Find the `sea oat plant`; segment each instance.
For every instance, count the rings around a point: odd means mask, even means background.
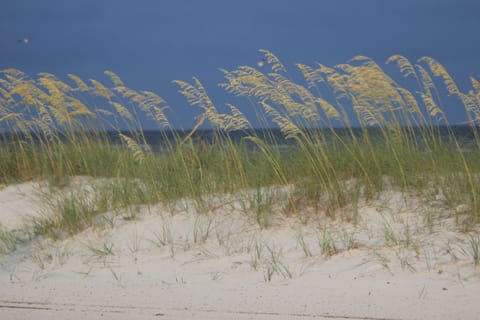
[[[246,198],[254,190],[280,190],[283,186],[294,190],[284,195],[271,194],[273,200],[285,195],[288,210],[278,210],[290,215],[313,211],[336,217],[347,206],[354,208],[357,201],[372,199],[388,186],[430,197],[432,190],[445,196],[444,205],[449,206],[459,222],[478,223],[480,212],[480,140],[477,125],[480,120],[480,81],[471,77],[471,89],[464,93],[440,63],[429,57],[420,58],[416,64],[399,55],[391,56],[386,63],[398,65],[400,73],[390,75],[369,57],[357,56],[345,63],[331,67],[318,63],[313,66],[301,64],[292,72],[271,52],[262,49],[266,64],[261,70],[246,65],[232,70],[222,70],[226,82],[219,84],[228,93],[245,98],[245,104],[227,105],[229,112],[221,113],[199,79],[193,78],[191,82],[174,81],[190,104],[202,111],[195,126],[189,130],[175,129],[167,117],[170,107],[157,93],[129,89],[117,74],[105,71],[112,85],[93,79],[86,81],[73,74],[66,82],[51,74],[41,73],[32,77],[19,70],[9,69],[0,71],[0,183],[36,179],[48,179],[54,192],[68,187],[70,179],[82,175],[110,181],[103,187],[93,188],[87,197],[92,208],[81,209],[80,216],[96,215],[109,210],[135,209],[140,205],[162,202],[173,208],[181,199],[191,199],[199,213],[210,211],[209,199],[214,193]],[[450,111],[441,101],[446,93],[456,100],[469,123],[461,129],[451,124],[446,116]],[[83,230],[90,218],[76,226],[69,214],[64,224],[52,218],[36,224],[37,232],[53,227],[69,234]],[[151,143],[142,127],[145,118],[157,124],[157,144]],[[275,207],[273,203],[262,209],[261,217],[270,217]],[[73,202],[62,211],[76,212],[82,207]],[[259,131],[255,123],[259,123],[265,127]],[[402,86],[403,79],[410,84]]]

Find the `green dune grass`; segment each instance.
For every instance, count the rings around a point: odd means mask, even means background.
[[[0,165],[0,182],[7,183],[36,179],[48,179],[53,188],[62,189],[74,175],[108,178],[112,182],[96,188],[93,205],[68,196],[51,208],[58,213],[58,219],[37,226],[36,233],[53,235],[56,229],[72,234],[92,224],[92,217],[107,210],[161,202],[171,204],[183,198],[194,199],[201,210],[210,210],[208,197],[213,194],[241,195],[254,190],[245,199],[248,210],[257,216],[257,221],[266,227],[274,204],[282,203],[282,213],[301,215],[305,207],[334,217],[345,207],[353,208],[360,198],[371,199],[386,188],[398,188],[406,192],[413,192],[426,201],[441,197],[454,214],[459,214],[455,208],[462,206],[461,214],[468,216],[470,225],[478,223],[480,215],[480,139],[475,125],[480,119],[480,83],[471,77],[472,88],[462,93],[446,70],[432,58],[424,57],[416,65],[396,54],[386,61],[399,66],[399,74],[418,85],[414,89],[405,88],[368,57],[356,56],[347,63],[331,67],[318,64],[314,66],[299,64],[295,67],[304,80],[295,81],[280,60],[269,51],[262,50],[269,68],[267,73],[245,65],[231,71],[223,70],[225,81],[219,85],[233,95],[244,97],[245,105],[241,108],[229,104],[229,113],[220,113],[200,81],[194,77],[192,82],[175,81],[186,100],[202,112],[195,127],[184,135],[174,130],[167,116],[168,104],[154,92],[130,90],[114,72],[105,72],[111,79],[110,87],[96,80],[85,81],[74,75],[66,83],[52,74],[42,73],[33,78],[19,70],[9,69],[0,72],[0,124],[4,130],[1,136]],[[468,146],[450,125],[439,97],[439,91],[457,97],[470,124]],[[164,135],[160,151],[153,151],[143,134],[141,118],[157,122],[159,133]],[[287,144],[282,148],[277,145],[276,129],[265,129],[260,136],[243,112],[244,108],[251,108],[257,116],[256,122],[278,128]],[[212,137],[207,141],[195,139],[196,132],[206,125],[213,129]],[[287,194],[265,189],[272,187],[289,187]],[[241,141],[234,141],[231,132],[244,132]],[[116,132],[117,142],[112,141],[110,132]]]

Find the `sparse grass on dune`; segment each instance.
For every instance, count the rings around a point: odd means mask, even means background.
[[[300,215],[306,207],[333,216],[344,206],[354,207],[360,198],[371,199],[385,188],[386,182],[404,191],[415,191],[427,200],[440,197],[453,213],[467,216],[470,225],[478,223],[480,211],[480,139],[476,125],[480,119],[480,83],[471,77],[472,87],[466,94],[460,90],[445,69],[432,58],[423,58],[415,65],[404,57],[395,55],[386,62],[398,64],[401,74],[419,84],[417,88],[404,88],[369,58],[358,56],[336,67],[297,65],[303,80],[295,81],[278,58],[266,50],[262,50],[271,69],[267,73],[245,65],[224,73],[226,82],[219,85],[230,93],[243,97],[253,106],[258,122],[277,127],[282,137],[276,135],[277,129],[265,129],[262,136],[252,128],[251,122],[237,106],[229,105],[229,113],[219,112],[200,81],[194,77],[192,82],[175,81],[188,102],[203,112],[192,132],[174,131],[166,115],[167,103],[155,93],[129,89],[114,72],[106,71],[113,85],[109,87],[96,80],[85,81],[70,74],[71,83],[64,82],[53,75],[44,73],[32,78],[17,69],[1,70],[0,87],[0,126],[9,133],[1,134],[0,167],[0,182],[7,183],[24,180],[47,178],[55,189],[62,189],[72,176],[86,176],[109,179],[109,184],[93,189],[85,201],[77,197],[65,196],[52,206],[57,218],[36,224],[35,233],[53,236],[58,230],[73,234],[91,225],[93,217],[105,211],[161,202],[172,205],[182,198],[194,199],[201,210],[209,210],[205,198],[216,193],[242,195],[239,191],[252,190],[243,201],[260,224],[266,227],[275,204],[275,195],[263,193],[271,186],[289,186],[291,191],[281,195],[287,201],[281,212]],[[441,90],[458,98],[471,125],[463,129],[469,136],[469,146],[449,123],[439,97]],[[163,139],[157,151],[153,151],[142,131],[140,120],[146,118],[156,122]],[[196,133],[204,123],[214,129],[209,141],[195,139]],[[244,133],[241,142],[234,141],[232,133]],[[283,147],[276,146],[277,138],[288,144]],[[436,82],[442,82],[446,89],[437,89]]]

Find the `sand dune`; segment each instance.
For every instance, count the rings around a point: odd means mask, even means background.
[[[275,215],[269,228],[261,229],[253,217],[244,213],[239,203],[225,197],[218,197],[213,211],[207,214],[196,214],[194,205],[185,200],[172,209],[161,205],[137,207],[134,219],[120,212],[108,212],[98,219],[97,225],[78,234],[61,240],[35,239],[0,257],[0,319],[7,319],[479,319],[480,269],[474,263],[474,249],[471,239],[478,239],[478,230],[462,231],[452,218],[429,219],[430,215],[447,215],[440,203],[426,205],[414,196],[392,191],[383,193],[377,200],[363,203],[359,210],[357,223],[339,218],[333,220],[322,215],[285,216],[280,213]],[[44,214],[41,183],[26,183],[0,189],[0,221],[3,232],[21,229],[32,218]]]

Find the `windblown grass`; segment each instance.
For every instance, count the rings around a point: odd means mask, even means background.
[[[103,211],[159,202],[174,206],[182,198],[194,199],[200,209],[207,210],[206,199],[214,193],[249,195],[244,200],[259,223],[267,228],[270,214],[278,210],[270,187],[289,187],[281,213],[300,214],[307,209],[335,216],[345,208],[353,209],[360,198],[371,199],[386,187],[400,188],[406,192],[417,192],[427,200],[440,199],[459,219],[466,216],[469,225],[478,223],[480,215],[480,140],[476,125],[480,119],[480,82],[471,77],[472,88],[464,94],[442,65],[432,58],[424,57],[416,65],[399,55],[391,56],[386,63],[396,63],[402,75],[417,84],[415,88],[403,87],[370,58],[357,55],[347,63],[331,67],[318,64],[312,66],[296,65],[304,79],[296,81],[277,57],[263,49],[270,70],[266,72],[247,66],[224,72],[226,82],[219,85],[234,95],[244,97],[251,114],[258,115],[256,121],[274,129],[255,131],[243,107],[228,105],[229,113],[220,113],[200,81],[194,77],[192,82],[175,81],[187,102],[203,111],[196,126],[189,132],[175,131],[166,115],[167,103],[154,92],[130,90],[114,72],[104,72],[112,79],[110,87],[96,80],[85,81],[74,75],[69,75],[71,82],[65,82],[50,74],[41,73],[35,79],[18,70],[8,69],[0,72],[0,125],[4,133],[0,135],[0,183],[10,183],[15,181],[47,178],[55,188],[63,188],[71,177],[78,175],[112,179],[108,188],[94,189],[93,203],[66,197],[55,205],[59,215],[43,233],[59,228],[70,235],[90,225],[93,217]],[[462,111],[469,122],[464,132],[468,134],[468,145],[449,122],[439,97],[444,92],[456,97],[463,107]],[[141,118],[157,122],[161,138],[158,146],[150,146],[142,130]],[[197,134],[205,124],[214,130],[209,140],[198,139]],[[232,137],[241,133],[243,137],[239,142]]]

